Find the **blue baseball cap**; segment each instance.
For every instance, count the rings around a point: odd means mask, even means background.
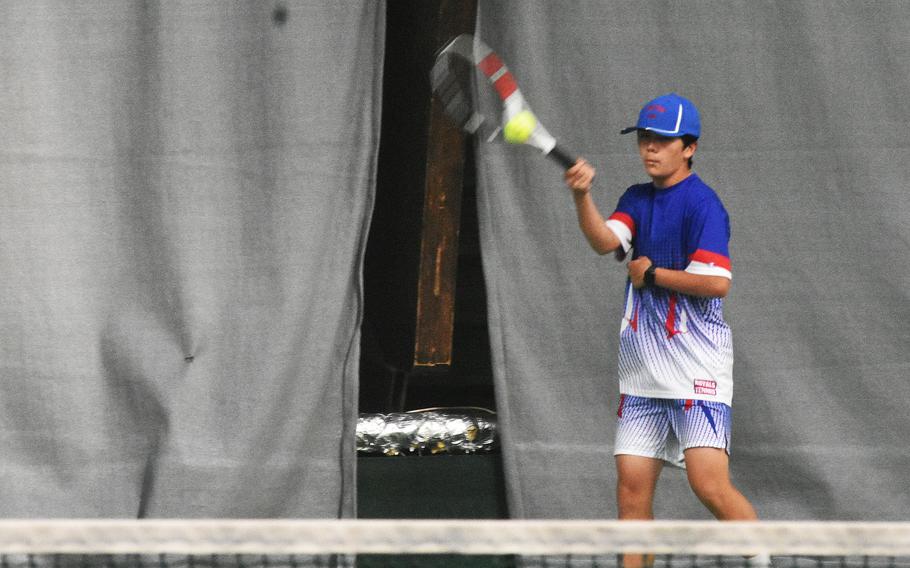
[[[640,111],[637,124],[622,130],[621,134],[642,130],[651,131],[659,135],[669,137],[681,137],[685,135],[691,135],[697,138],[700,136],[700,120],[698,112],[694,104],[687,99],[675,93],[670,93],[658,97],[647,103]]]

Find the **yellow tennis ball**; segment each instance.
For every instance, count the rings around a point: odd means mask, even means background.
[[[526,142],[536,127],[537,120],[534,114],[530,110],[525,110],[520,112],[510,119],[505,125],[503,131],[504,139],[508,142],[514,144],[520,144]]]

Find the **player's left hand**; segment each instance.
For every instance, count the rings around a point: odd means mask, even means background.
[[[647,269],[653,262],[646,256],[641,256],[636,259],[629,262],[628,265],[628,274],[634,288],[639,289],[644,287],[644,274]]]

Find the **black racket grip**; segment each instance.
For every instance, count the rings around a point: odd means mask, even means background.
[[[557,143],[547,155],[560,164],[567,170],[573,166],[577,161],[577,157],[572,153],[568,151]]]

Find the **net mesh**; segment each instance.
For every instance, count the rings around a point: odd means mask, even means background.
[[[427,520],[349,521],[119,521],[0,521],[0,565],[12,567],[239,567],[362,567],[449,567],[592,568],[641,565],[676,567],[727,566],[829,566],[910,567],[910,523],[679,522]]]

